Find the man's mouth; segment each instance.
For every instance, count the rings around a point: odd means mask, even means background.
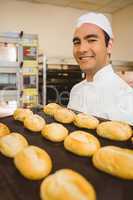
[[[80,55],[79,60],[84,61],[90,60],[88,59],[95,57],[92,55],[88,55],[90,56],[81,56]]]

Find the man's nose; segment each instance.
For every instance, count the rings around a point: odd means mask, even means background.
[[[85,41],[83,42],[81,42],[79,49],[80,52],[84,52],[88,51],[89,47],[88,43]]]

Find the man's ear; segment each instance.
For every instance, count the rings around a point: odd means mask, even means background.
[[[107,50],[109,55],[110,53],[111,55],[113,44],[113,39],[110,39],[108,43]]]

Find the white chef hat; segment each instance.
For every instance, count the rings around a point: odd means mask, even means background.
[[[93,12],[89,12],[89,13],[83,15],[78,18],[76,25],[76,27],[80,27],[82,24],[87,23],[95,24],[96,25],[105,31],[110,37],[111,38],[113,38],[112,28],[110,23],[107,17],[104,15],[100,13]]]

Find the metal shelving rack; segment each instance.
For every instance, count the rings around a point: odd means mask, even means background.
[[[0,36],[0,100],[3,100],[7,102],[11,100],[13,100],[17,101],[17,105],[23,107],[32,107],[37,105],[38,103],[38,36],[36,35],[30,34],[26,34],[22,31],[19,33],[1,33]]]

